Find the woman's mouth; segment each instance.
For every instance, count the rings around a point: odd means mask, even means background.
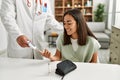
[[[66,30],[69,35],[71,31],[71,30],[72,29],[68,29]]]

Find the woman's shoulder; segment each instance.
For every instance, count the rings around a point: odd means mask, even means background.
[[[63,38],[63,35],[65,34],[61,33],[60,33],[58,37],[61,38]]]
[[[88,36],[87,39],[88,42],[91,43],[98,43],[98,42],[94,37],[90,36]]]
[[[99,40],[97,40],[93,37],[92,36],[88,36],[87,40],[88,38],[88,44],[95,45],[99,45],[97,46],[101,47],[100,43],[97,41]]]
[[[90,36],[87,37],[88,40],[92,41],[96,40],[94,37]]]

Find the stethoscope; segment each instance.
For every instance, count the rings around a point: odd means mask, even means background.
[[[36,5],[35,12],[36,15],[40,15],[42,12],[41,7],[40,7],[42,4],[42,0],[35,0]],[[27,5],[30,9],[31,5],[31,1],[29,0],[27,0]]]
[[[31,2],[28,0],[27,1],[27,6],[30,7],[31,7]],[[42,5],[42,0],[39,0],[40,3],[38,4]],[[38,1],[38,0],[35,1],[37,5]]]
[[[28,0],[27,1],[27,6],[30,7],[31,7],[31,2]]]

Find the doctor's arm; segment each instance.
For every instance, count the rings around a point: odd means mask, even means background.
[[[56,31],[59,35],[59,33],[63,32],[63,25],[58,22],[53,15],[49,14],[47,14],[47,18],[46,23],[47,28],[49,28],[53,31]]]
[[[19,41],[17,41],[18,43],[21,47],[25,47],[26,45],[22,43],[28,43],[25,41],[29,39],[25,39],[28,37],[23,36],[26,38],[21,38],[22,41],[20,43],[20,38],[23,34],[20,30],[17,24],[16,18],[17,16],[16,12],[16,8],[15,5],[16,7],[15,0],[2,0],[1,11],[0,10],[1,20],[4,26],[8,33],[8,35],[9,35],[14,39]],[[19,36],[19,40],[18,38]]]

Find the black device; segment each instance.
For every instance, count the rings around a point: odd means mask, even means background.
[[[76,69],[77,67],[72,61],[68,60],[65,60],[57,64],[57,68],[55,73],[60,75],[63,76],[64,76],[68,73]]]

